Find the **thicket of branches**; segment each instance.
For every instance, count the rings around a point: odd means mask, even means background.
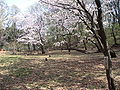
[[[90,49],[98,52],[102,52],[103,53],[105,57],[106,67],[106,76],[108,81],[108,85],[110,90],[115,90],[114,79],[112,76],[112,61],[111,57],[116,57],[115,53],[110,47],[119,45],[120,39],[120,4],[119,6],[120,1],[118,0],[64,0],[41,0],[37,3],[33,5],[28,9],[27,13],[21,14],[20,9],[15,6],[9,7],[7,5],[4,1],[1,0],[0,3],[0,48],[3,49],[11,51],[15,54],[17,52],[29,51],[27,52],[35,51],[39,52],[40,50],[44,55],[49,50],[53,50],[57,49],[62,50],[67,50],[70,54],[71,50],[75,50],[79,51],[83,53],[87,53]]]

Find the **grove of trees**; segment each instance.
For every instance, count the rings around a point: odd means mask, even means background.
[[[116,90],[115,83],[115,81],[112,74],[112,58],[117,56],[113,49],[111,48],[115,46],[115,47],[120,46],[120,0],[41,0],[28,8],[28,10],[24,13],[22,13],[18,7],[14,5],[11,7],[7,6],[7,4],[3,1],[5,0],[0,0],[0,47],[1,51],[3,49],[7,51],[11,51],[13,55],[19,52],[29,53],[36,52],[43,54],[49,53],[49,50],[68,50],[69,54],[70,54],[72,50],[75,50],[82,53],[86,54],[90,52],[90,51],[94,52],[103,53],[106,70],[106,77],[108,82],[108,86],[109,90]]]

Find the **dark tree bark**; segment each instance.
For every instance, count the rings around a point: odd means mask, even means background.
[[[44,46],[43,45],[39,45],[41,46],[41,50],[42,54],[45,54]]]
[[[100,49],[103,53],[106,58],[107,56],[106,64],[107,62],[106,66],[107,65],[106,71],[106,75],[108,82],[108,86],[110,90],[115,90],[114,80],[111,75],[112,69],[112,63],[110,54],[110,50],[108,48],[106,36],[103,26],[102,15],[101,3],[100,0],[95,0],[96,5],[97,7],[97,11],[98,9],[96,16],[97,14],[97,23],[95,23],[93,19],[94,17],[94,11],[92,16],[91,12],[90,14],[89,12],[85,7],[83,1],[82,2],[79,0],[77,0],[78,3],[84,11],[85,15],[86,15],[86,19],[90,21],[91,22],[91,26],[88,24],[87,23],[84,19],[85,18],[80,18],[89,29],[93,32],[94,36],[96,39],[100,47]],[[78,10],[81,15],[81,17],[84,17],[81,12],[81,10]],[[96,30],[94,30],[96,26],[97,30],[97,33]]]
[[[28,51],[30,51],[30,43],[27,44],[28,48]]]
[[[68,49],[69,55],[71,51],[71,36],[68,36],[68,47],[69,45]]]
[[[75,7],[70,7],[70,8],[65,4],[59,4],[64,6],[54,5],[55,6],[59,7],[69,10],[75,9],[78,10],[79,14],[76,15],[80,17],[78,18],[85,24],[87,28],[91,30],[93,32],[94,38],[96,38],[98,44],[100,49],[104,55],[105,56],[106,68],[106,75],[108,83],[109,90],[115,90],[114,80],[112,76],[112,63],[111,59],[110,50],[108,48],[106,36],[103,26],[102,15],[102,9],[100,0],[95,0],[95,3],[97,7],[97,12],[95,11],[94,10],[92,15],[89,11],[89,10],[86,9],[85,5],[84,0],[76,0],[77,2],[77,6],[78,4],[81,8],[80,9]],[[97,24],[94,20],[95,18],[93,17],[97,16]],[[95,13],[96,15],[93,14]]]
[[[36,49],[36,45],[34,44],[32,44],[33,48],[33,51],[37,50]]]
[[[111,74],[112,70],[112,63],[111,59],[110,52],[108,49],[107,40],[106,41],[106,36],[103,26],[102,17],[102,13],[101,4],[100,0],[95,0],[95,2],[97,6],[98,14],[97,19],[99,27],[98,33],[100,37],[101,42],[103,46],[103,53],[106,58],[107,56],[106,62],[105,60],[106,64],[106,75],[108,83],[109,90],[115,90],[114,79],[112,77],[112,72]]]
[[[66,44],[68,52],[70,55],[71,51],[71,34],[68,34],[67,36],[67,40],[66,38],[67,42]]]
[[[117,17],[118,15],[118,23],[120,27],[120,1],[118,0],[117,3],[118,13]]]
[[[71,49],[69,45],[69,43],[66,43],[67,48],[69,55],[71,53]]]
[[[117,45],[117,41],[114,30],[115,28],[114,29],[115,25],[115,17],[113,15],[113,20],[112,31],[112,35],[114,40],[114,44]]]
[[[87,51],[87,49],[86,40],[83,40],[83,44],[84,44],[85,51]]]
[[[98,51],[96,52],[102,52],[100,48],[97,43],[90,39],[88,40],[95,45]]]

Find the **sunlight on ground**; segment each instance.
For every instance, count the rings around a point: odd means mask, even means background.
[[[105,75],[104,64],[102,60],[101,62],[101,58],[100,54],[96,55],[79,55],[70,54],[72,55],[66,54],[62,55],[56,54],[51,54],[51,57],[48,56],[50,55],[13,55],[2,53],[0,55],[0,73],[1,77],[0,82],[1,82],[7,86],[4,87],[11,87],[11,89],[20,90],[25,90],[25,88],[30,89],[50,90],[51,88],[54,90],[68,90],[69,88],[73,88],[74,90],[78,89],[79,90],[85,89],[83,90],[89,90],[94,88],[94,90],[98,90],[101,88],[105,88],[100,90],[105,90],[106,86],[106,79]],[[119,71],[120,71],[119,69],[114,70],[115,78],[117,80],[120,80],[119,74],[120,75]],[[45,58],[49,59],[46,62]]]
[[[105,68],[104,65],[100,64],[98,65],[93,66],[96,68],[100,68],[104,69]]]

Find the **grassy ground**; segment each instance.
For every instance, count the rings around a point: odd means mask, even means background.
[[[0,54],[0,90],[107,90],[107,83],[106,79],[105,74],[103,55],[95,53],[93,54],[83,54],[76,52],[72,52],[71,55],[67,54],[66,51],[61,52],[59,51],[52,51],[54,52],[50,52],[51,57],[50,57],[47,55],[28,55],[30,56],[22,55],[12,55],[1,53]],[[114,59],[113,60],[113,69],[114,77],[118,86],[120,79],[120,58],[118,53],[118,58]],[[47,60],[47,62],[45,58],[49,59]]]

